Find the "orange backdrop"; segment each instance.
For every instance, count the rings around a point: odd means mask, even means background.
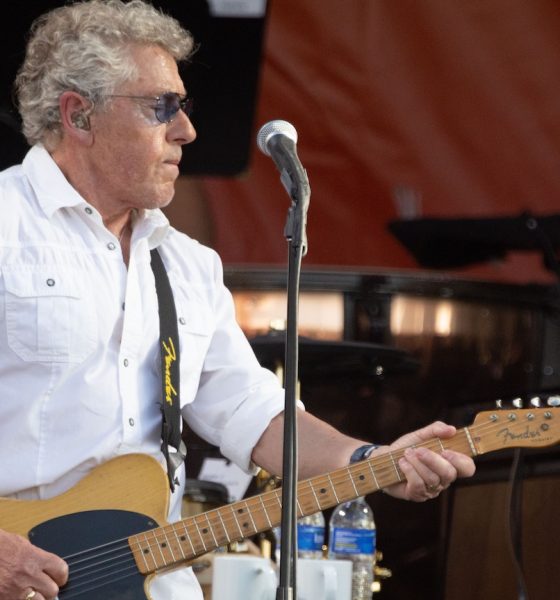
[[[518,214],[527,210],[537,214],[560,212],[560,4],[555,0],[367,0],[279,0],[271,1],[255,129],[272,118],[291,120],[299,132],[298,152],[311,180],[312,195],[308,221],[309,252],[304,265],[360,267],[416,268],[414,259],[387,230],[388,220],[403,217],[487,217]],[[287,253],[283,230],[289,202],[272,161],[255,151],[248,172],[236,179],[205,178],[204,183],[214,226],[213,245],[227,263],[285,263]],[[504,263],[479,266],[462,271],[482,278],[521,281],[549,279],[536,253],[510,255]]]

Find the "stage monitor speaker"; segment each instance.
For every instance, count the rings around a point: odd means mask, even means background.
[[[243,172],[247,167],[253,147],[254,116],[266,19],[266,0],[249,0],[238,3],[229,3],[218,0],[190,0],[186,3],[175,0],[154,0],[152,4],[178,19],[193,35],[198,48],[187,65],[180,69],[189,94],[195,99],[192,120],[197,131],[197,140],[184,148],[181,172],[185,174],[202,175],[233,176]],[[67,4],[62,0],[29,0],[24,3],[8,1],[4,5],[4,11],[11,16],[0,21],[0,36],[3,41],[2,60],[0,66],[0,169],[21,162],[28,146],[20,132],[20,122],[12,100],[13,81],[24,56],[25,41],[32,21],[41,14],[53,8]]]
[[[503,481],[478,485],[458,486],[454,492],[453,513],[446,558],[447,568],[445,575],[445,600],[514,600],[522,596],[518,594],[516,569],[512,554],[509,525],[508,483]],[[534,600],[550,600],[555,597],[560,586],[560,577],[555,550],[560,533],[560,523],[556,516],[560,495],[558,474],[527,479],[522,482],[522,513],[515,525],[521,533],[520,547],[528,599]]]

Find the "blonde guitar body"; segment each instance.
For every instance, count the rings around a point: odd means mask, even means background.
[[[53,527],[54,536],[49,530],[46,536],[60,539],[48,539],[46,543],[37,543],[37,535],[32,532],[42,524],[59,518],[77,514],[83,517],[82,524],[86,535],[101,526],[108,535],[106,544],[115,538],[115,528],[122,519],[122,514],[137,513],[145,517],[146,530],[166,524],[169,496],[167,476],[158,462],[147,455],[131,454],[116,458],[98,467],[67,492],[54,498],[45,500],[24,500],[0,499],[0,528],[30,538],[32,542],[64,557],[68,553],[65,542],[68,535],[75,537],[78,533],[74,522],[67,523],[70,529]],[[134,583],[123,579],[127,589],[113,585],[74,592],[69,588],[60,592],[60,600],[77,597],[81,600],[118,600],[141,600],[150,599],[149,584],[154,575],[142,576],[136,568],[132,576],[138,580]],[[105,543],[96,535],[81,539],[85,548],[91,544],[100,545]],[[128,530],[126,525],[120,531],[120,536],[127,537],[138,531]],[[102,524],[96,523],[95,514],[106,514],[107,518]],[[57,541],[61,542],[59,549]]]

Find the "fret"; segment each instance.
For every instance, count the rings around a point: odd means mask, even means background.
[[[204,551],[207,552],[206,544],[205,543],[203,537],[196,521],[196,518],[193,518],[193,521],[199,536],[203,546]]]
[[[177,546],[179,549],[181,553],[183,559],[187,558],[184,551],[182,543],[176,531],[176,530],[175,526],[172,526],[172,532],[175,537],[177,542]]]
[[[140,555],[142,558],[147,571],[149,571],[149,567],[146,558],[146,554],[142,549],[141,545],[138,541],[138,548]],[[148,549],[146,553],[150,553]]]
[[[317,504],[317,509],[322,509],[322,507],[318,499],[313,485],[311,481],[312,480],[307,480],[307,482],[312,490],[316,505]]]
[[[209,530],[212,536],[214,543],[215,547],[219,547],[219,543],[218,543],[216,538],[214,534],[213,528],[209,520],[209,513],[207,512],[208,513],[204,513],[208,526],[208,530]]]
[[[338,496],[336,492],[336,489],[329,474],[327,474],[327,477],[333,491],[335,499],[338,505],[340,502]]]
[[[443,444],[441,439],[440,438],[436,438],[438,443],[439,443],[442,453],[445,449],[445,448]]]
[[[251,514],[246,501],[242,504],[245,504],[245,509],[241,507],[241,501],[235,505],[238,507],[237,510],[238,515],[248,515],[252,522],[253,520]],[[241,524],[242,526],[242,537],[246,537],[247,535],[251,533],[250,527],[250,523],[244,519]],[[253,524],[254,526],[254,521]]]
[[[391,460],[397,476],[399,482],[402,482],[402,478],[399,471],[398,466],[396,463],[392,452],[387,453],[389,454]]]
[[[153,568],[148,567],[148,573],[154,570],[159,566],[153,554],[151,545],[148,538],[147,533],[140,534],[144,537],[145,548],[140,547],[141,552],[143,557],[146,564],[147,565],[146,557],[149,556],[153,563]]]
[[[355,492],[357,496],[360,496],[361,495],[356,487],[352,474],[352,473],[349,467],[347,467],[346,470],[347,472],[353,487]]]
[[[269,528],[272,528],[273,526],[271,522],[263,500],[262,496],[263,495],[259,496],[260,502],[261,504],[268,523]]]
[[[245,506],[248,514],[250,518],[253,525],[253,531],[256,532],[257,530],[257,528],[254,520],[250,510],[248,506],[247,501],[245,501]]]
[[[166,563],[160,544],[157,538],[157,531],[159,530],[154,530],[154,533],[152,533],[152,537],[155,542],[155,546],[157,547],[160,554],[161,555],[162,565],[165,565]]]
[[[176,562],[175,556],[174,555],[173,550],[166,533],[165,528],[162,528],[161,531],[165,540],[164,542],[160,543],[160,547],[163,549],[167,548],[171,556],[171,558],[172,562]]]
[[[240,535],[242,539],[243,537],[243,531],[242,531],[240,526],[239,525],[239,521],[238,521],[236,513],[233,507],[233,505],[230,505],[231,511],[234,517],[234,521],[235,520]]]
[[[328,507],[336,505],[336,495],[329,492],[329,482],[332,488],[332,484],[326,476],[322,476],[314,479],[317,487],[316,488],[319,495],[321,506]]]
[[[186,521],[181,521],[180,524],[183,528],[185,532],[184,536],[189,543],[191,547],[193,557],[194,555],[195,557],[197,553],[194,547],[190,536],[186,525]]]
[[[368,460],[366,461],[369,468],[373,477],[375,484],[376,485],[378,490],[382,488],[381,487],[378,481],[374,470],[372,464],[373,461],[372,460]]]
[[[228,544],[232,542],[231,541],[228,531],[224,522],[221,515],[221,510],[217,510],[215,511],[219,518],[226,537]]]
[[[299,502],[299,498],[296,498],[296,500],[298,516],[304,516],[304,514],[303,510],[302,510]]]

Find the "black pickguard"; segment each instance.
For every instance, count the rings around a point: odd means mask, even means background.
[[[68,584],[59,591],[59,600],[146,600],[144,585],[145,578],[138,570],[126,538],[134,534],[155,528],[157,524],[150,518],[139,513],[120,510],[95,510],[71,514],[45,521],[30,531],[29,538],[32,543],[65,559],[70,567]]]

